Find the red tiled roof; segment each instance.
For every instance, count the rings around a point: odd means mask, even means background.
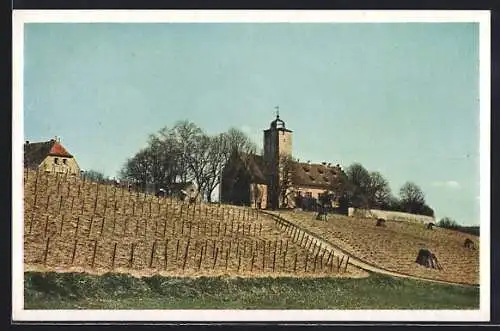
[[[54,142],[51,149],[50,150],[49,155],[54,156],[68,157],[72,157],[72,156],[60,143],[56,142]]]
[[[328,166],[321,164],[313,164],[294,162],[293,169],[292,181],[294,185],[305,186],[310,186],[315,187],[326,188],[330,187],[337,179],[341,175],[342,171],[339,167],[334,167]]]
[[[24,163],[26,167],[38,167],[45,158],[50,155],[53,156],[57,156],[71,158],[73,157],[61,144],[52,139],[52,140],[44,142],[26,143],[24,146]]]

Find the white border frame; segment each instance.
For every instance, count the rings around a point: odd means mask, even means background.
[[[12,271],[12,321],[184,321],[199,322],[222,321],[253,321],[329,321],[333,322],[352,321],[453,321],[457,322],[474,321],[488,321],[490,317],[490,109],[491,92],[490,79],[490,11],[399,11],[360,11],[349,10],[337,11],[280,11],[250,10],[246,11],[228,10],[143,10],[139,11],[127,10],[13,10],[13,151],[12,248],[13,252]],[[480,310],[257,310],[24,310],[23,275],[23,163],[22,149],[24,136],[23,111],[23,77],[24,23],[38,23],[61,22],[127,22],[131,23],[188,22],[198,23],[205,22],[262,22],[324,23],[417,22],[476,22],[480,24],[480,195],[480,226],[481,230],[480,251]]]

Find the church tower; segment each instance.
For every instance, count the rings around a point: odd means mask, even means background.
[[[282,175],[280,169],[284,158],[292,158],[292,131],[286,128],[284,121],[280,119],[278,109],[275,117],[277,118],[270,123],[270,128],[264,131],[264,153],[263,157],[268,169],[268,205],[272,208],[279,208],[279,188]]]

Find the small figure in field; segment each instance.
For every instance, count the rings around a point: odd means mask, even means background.
[[[383,227],[387,226],[385,224],[385,220],[381,218],[379,218],[378,220],[377,218],[376,226],[380,226]]]
[[[475,250],[476,248],[474,243],[471,239],[467,238],[466,238],[464,242],[464,247],[466,248]]]
[[[426,229],[432,230],[435,225],[433,224],[435,223],[427,223],[425,226]]]
[[[426,267],[433,268],[437,268],[438,270],[442,270],[442,268],[438,261],[437,257],[431,252],[427,249],[423,248],[421,249],[420,249],[417,257],[416,262],[417,263]]]

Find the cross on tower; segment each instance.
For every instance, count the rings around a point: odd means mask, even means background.
[[[276,109],[276,116],[279,120],[279,106],[275,106],[274,108]]]

